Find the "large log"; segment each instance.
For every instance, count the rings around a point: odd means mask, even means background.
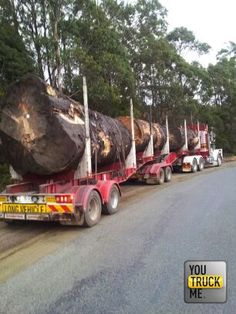
[[[175,152],[182,148],[185,142],[184,130],[183,129],[178,127],[174,127],[170,126],[169,129],[169,137],[170,147],[170,151]],[[166,134],[166,130],[164,127],[165,132]]]
[[[180,127],[171,127],[173,126],[169,127],[169,135],[170,151],[172,152],[176,152],[182,148],[183,147],[185,143],[185,139],[184,128]],[[189,150],[193,150],[195,148],[199,141],[197,133],[189,129],[187,129],[187,145]],[[163,127],[164,132],[166,135],[166,129],[167,128]]]
[[[7,159],[17,173],[22,175],[30,173],[41,175],[48,175],[66,170],[76,169],[84,153],[85,143],[84,107],[66,96],[54,90],[50,86],[34,75],[26,75],[21,80],[10,86],[1,109],[0,136]],[[93,165],[97,161],[98,167],[120,160],[124,161],[131,149],[131,124],[130,117],[122,117],[115,119],[91,110],[89,111],[92,158]],[[135,119],[134,121],[136,148],[137,152],[145,151],[150,139],[150,125],[147,121]],[[166,133],[165,128],[156,123],[152,123],[152,130],[155,150],[161,150],[166,141]],[[176,151],[184,145],[184,136],[183,129],[177,128],[170,128],[170,151]],[[189,132],[189,142],[193,148],[196,142],[195,134]]]
[[[144,151],[150,139],[150,124],[146,121],[138,119],[134,119],[134,133],[135,137],[136,151],[139,152]],[[174,127],[169,127],[169,131],[170,151],[175,152],[181,149],[185,142],[184,128]],[[154,149],[160,151],[163,147],[166,141],[167,132],[165,127],[160,125],[157,123],[151,123],[153,137],[154,145]],[[192,149],[196,146],[198,142],[198,138],[194,131],[188,129],[187,132],[188,144],[188,148]],[[118,120],[129,129],[131,133],[131,119],[128,115],[124,117],[119,117]]]
[[[136,150],[137,152],[141,152],[144,151],[148,144],[150,139],[150,123],[146,121],[138,119],[134,119],[134,131]],[[164,132],[163,128],[157,123],[152,123],[151,127],[153,136],[154,148],[156,150],[161,150],[163,147],[166,141],[166,135]],[[123,117],[118,117],[118,120],[125,126],[129,129],[129,130],[131,134],[131,118],[128,116],[121,116]]]
[[[144,151],[148,144],[150,139],[150,127],[148,123],[148,122],[142,120],[134,119],[134,133],[136,150],[137,152]],[[131,118],[128,116],[124,116],[116,118],[129,130],[129,131],[131,135]]]
[[[81,158],[84,152],[85,144],[84,110],[83,106],[58,92],[53,89],[39,78],[33,75],[28,75],[9,88],[2,109],[0,127],[0,136],[2,140],[6,156],[10,163],[17,172],[22,175],[29,173],[44,175],[56,173],[69,169],[76,169]],[[119,158],[124,159],[130,151],[131,143],[131,138],[128,129],[122,125],[119,121],[90,110],[90,126],[92,155],[94,160],[96,154],[98,164],[102,165],[113,162]]]
[[[199,138],[197,132],[194,131],[190,129],[187,129],[188,146],[189,151],[190,150],[193,150],[199,142]]]

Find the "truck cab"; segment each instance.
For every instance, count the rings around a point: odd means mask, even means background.
[[[211,166],[219,166],[222,164],[223,156],[223,149],[215,148],[215,134],[213,130],[210,131],[207,124],[203,124],[196,123],[198,124],[192,124],[187,127],[198,133],[199,140],[198,144],[193,151],[188,154],[184,155],[180,158],[179,163],[181,166],[183,172],[194,172],[203,170],[204,167]]]

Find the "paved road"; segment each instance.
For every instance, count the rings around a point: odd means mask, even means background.
[[[236,166],[233,164],[219,169],[208,170],[181,182],[165,185],[161,188],[157,188],[147,195],[141,195],[127,204],[117,215],[103,218],[96,228],[83,230],[74,238],[62,243],[56,250],[20,271],[0,284],[0,314],[55,313],[164,313],[235,313],[236,303],[236,194]],[[224,260],[228,261],[228,300],[226,304],[185,304],[183,298],[183,263],[189,259]],[[46,235],[44,241],[48,241]]]

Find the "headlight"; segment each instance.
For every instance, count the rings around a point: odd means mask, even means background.
[[[32,196],[32,201],[33,203],[37,203],[39,198],[37,197],[39,196]]]

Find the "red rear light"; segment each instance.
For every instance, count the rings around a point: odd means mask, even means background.
[[[54,198],[56,198],[56,202],[59,203],[73,203],[73,195],[58,195]]]

